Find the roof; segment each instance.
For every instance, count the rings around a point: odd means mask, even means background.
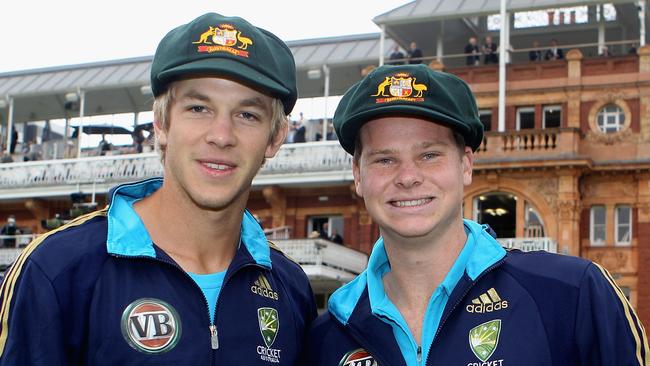
[[[421,21],[436,20],[448,18],[457,19],[467,17],[495,14],[500,12],[500,0],[417,0],[380,15],[372,19],[376,24],[381,25],[408,23],[415,23]],[[631,0],[506,0],[506,8],[508,12],[524,11],[554,8],[604,4],[607,3],[631,3],[635,1]]]

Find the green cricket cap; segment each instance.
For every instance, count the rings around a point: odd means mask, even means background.
[[[272,33],[252,25],[241,17],[228,17],[215,13],[208,13],[170,31],[159,43],[151,67],[151,86],[154,97],[164,93],[169,83],[184,76],[199,75],[214,75],[229,78],[277,98],[283,102],[285,114],[289,114],[294,107],[297,97],[296,74],[295,62],[292,53],[286,44]]]
[[[451,74],[435,71],[423,64],[415,65],[384,65],[373,70],[361,80],[348,89],[338,105],[332,121],[341,145],[349,154],[354,154],[354,146],[357,135],[363,125],[373,119],[389,116],[410,116],[423,118],[446,126],[459,133],[464,137],[466,145],[476,151],[483,139],[483,126],[479,119],[475,98],[468,85],[461,79]]]

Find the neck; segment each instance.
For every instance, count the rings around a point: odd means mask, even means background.
[[[236,252],[240,237],[240,231],[244,208],[244,204],[235,204],[221,210],[211,210],[198,207],[189,197],[169,192],[175,188],[163,183],[162,187],[150,196],[136,203],[133,208],[141,218],[154,243],[174,259],[185,271],[200,274],[220,272],[227,268]]]

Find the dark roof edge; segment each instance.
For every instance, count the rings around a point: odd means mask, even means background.
[[[76,70],[82,68],[102,67],[133,63],[148,62],[152,61],[153,56],[141,56],[129,58],[108,60],[85,63],[64,65],[40,68],[21,70],[0,73],[0,78],[4,78],[8,77],[30,75],[62,71],[71,70]]]

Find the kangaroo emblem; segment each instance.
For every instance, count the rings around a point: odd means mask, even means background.
[[[241,44],[237,47],[242,50],[246,50],[248,46],[248,45],[252,45],[253,43],[251,39],[243,36],[241,35],[241,31],[237,31],[237,38],[240,43],[241,41]]]
[[[413,98],[422,97],[423,93],[423,92],[428,90],[427,86],[424,84],[416,84],[416,78],[413,78],[413,87],[417,92],[417,94]]]
[[[391,81],[389,77],[385,77],[385,80],[381,83],[379,85],[376,94],[370,96],[382,96],[387,97],[389,96],[385,94],[385,88],[391,85]]]
[[[200,38],[198,41],[194,42],[191,43],[196,44],[200,44],[202,43],[211,44],[211,43],[208,38],[215,35],[215,28],[211,26],[209,26],[209,30],[208,30],[201,34]]]

